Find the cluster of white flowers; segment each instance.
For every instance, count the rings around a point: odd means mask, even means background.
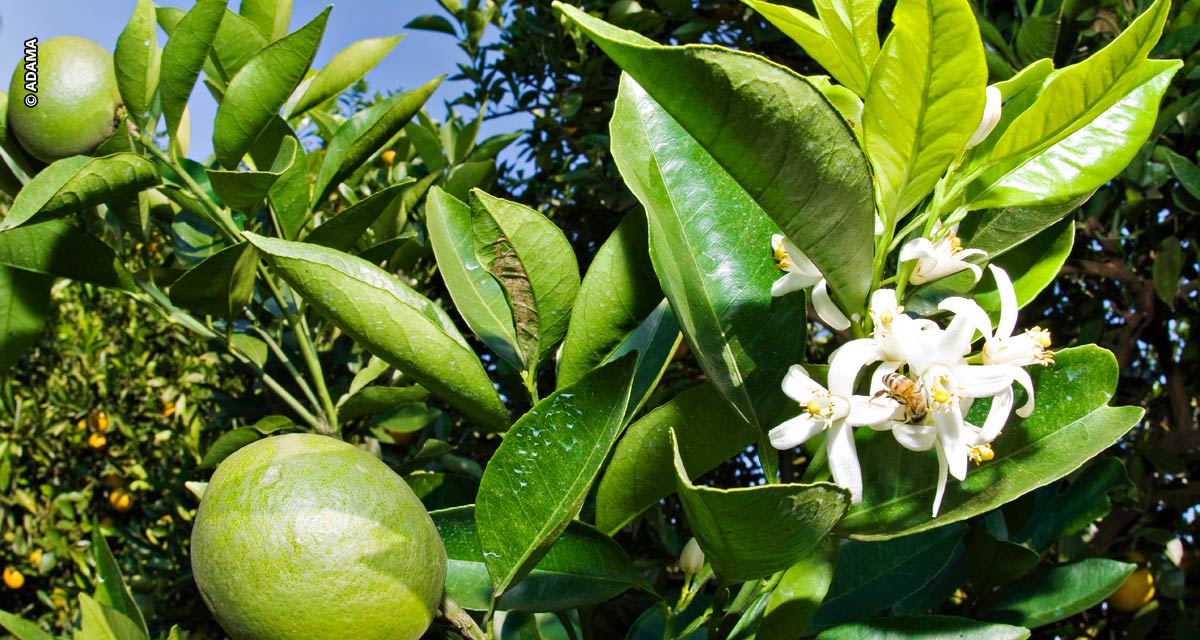
[[[830,357],[827,388],[814,381],[799,364],[791,367],[782,384],[783,391],[803,408],[801,414],[769,431],[772,444],[780,450],[794,447],[825,431],[829,464],[834,482],[851,490],[854,503],[860,503],[863,491],[861,469],[854,444],[853,427],[890,431],[903,447],[916,451],[936,450],[940,473],[932,511],[937,516],[949,475],[964,481],[970,461],[983,462],[994,457],[989,444],[999,435],[1014,408],[1014,384],[1020,384],[1029,399],[1015,413],[1026,418],[1034,408],[1034,388],[1025,366],[1052,363],[1049,333],[1037,327],[1015,334],[1018,307],[1013,284],[1004,270],[991,265],[1002,305],[998,321],[994,327],[987,313],[973,300],[955,296],[941,301],[939,309],[952,315],[945,328],[931,319],[908,316],[892,289],[879,289],[872,295],[869,311],[873,327],[871,337],[853,340],[839,347]],[[812,300],[819,316],[834,328],[845,329],[850,323],[831,300],[819,273],[794,245],[777,236],[772,241],[779,267],[788,272],[771,290],[777,295],[814,286]],[[925,239],[911,241],[901,250],[901,259],[919,261],[910,280],[914,285],[970,268],[979,279],[980,267],[964,262],[964,258],[983,253],[962,249],[951,227],[935,243]],[[977,399],[992,398],[991,407],[981,427],[969,423],[963,418]],[[868,395],[854,394],[858,374],[870,365],[874,366]],[[977,335],[982,337],[982,349],[972,354]]]

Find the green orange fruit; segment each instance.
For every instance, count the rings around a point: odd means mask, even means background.
[[[262,439],[238,450],[220,464],[203,493],[192,533],[192,568],[201,595],[225,631],[236,640],[316,640],[351,637],[364,640],[416,640],[431,624],[442,595],[446,572],[446,552],[430,516],[404,480],[372,454],[330,437],[307,434],[289,434]]]
[[[116,78],[112,54],[96,43],[86,39],[72,36],[61,36],[37,44],[36,62],[23,60],[13,72],[8,98],[8,123],[21,146],[34,157],[47,163],[70,156],[90,153],[111,136],[121,119],[123,108]]]

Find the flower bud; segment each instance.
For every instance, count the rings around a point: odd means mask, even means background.
[[[992,131],[1000,119],[1002,106],[1002,97],[998,88],[989,85],[986,90],[986,102],[983,117],[979,126],[965,147],[970,149],[982,142]]]
[[[685,574],[694,575],[699,573],[703,567],[705,560],[704,552],[700,548],[696,539],[693,536],[686,544],[681,554],[679,562],[679,567]]]

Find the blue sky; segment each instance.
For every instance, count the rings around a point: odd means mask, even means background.
[[[407,35],[385,60],[366,77],[370,85],[377,90],[414,88],[443,73],[455,73],[457,63],[466,62],[466,57],[457,49],[454,38],[445,34],[405,29],[404,25],[416,15],[442,12],[437,0],[344,0],[334,4],[313,68],[320,68],[341,49],[355,41],[365,38],[402,34]],[[0,0],[0,76],[6,80],[22,55],[23,42],[32,36],[44,40],[63,34],[88,38],[111,50],[136,4],[135,0]],[[205,158],[211,151],[212,122],[216,104],[199,82],[191,100],[193,131],[190,156],[197,159]],[[427,113],[439,120],[445,116],[444,102],[453,99],[467,88],[466,83],[444,83],[426,106]],[[303,25],[329,4],[328,0],[295,0],[290,30]],[[483,129],[484,136],[514,129],[519,126],[510,120],[489,122]],[[159,6],[191,7],[193,0],[155,0]],[[235,11],[241,0],[230,0],[229,7]],[[166,36],[160,32],[160,47]]]

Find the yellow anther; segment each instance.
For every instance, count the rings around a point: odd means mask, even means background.
[[[951,393],[944,388],[939,386],[938,388],[933,391],[932,397],[935,402],[939,404],[944,404],[950,401]]]
[[[813,399],[808,402],[805,406],[805,409],[811,414],[816,415],[820,415],[823,410],[823,405],[819,400]]]
[[[984,461],[991,461],[994,457],[994,452],[988,444],[981,444],[971,449],[968,453],[968,459],[978,465]]]

